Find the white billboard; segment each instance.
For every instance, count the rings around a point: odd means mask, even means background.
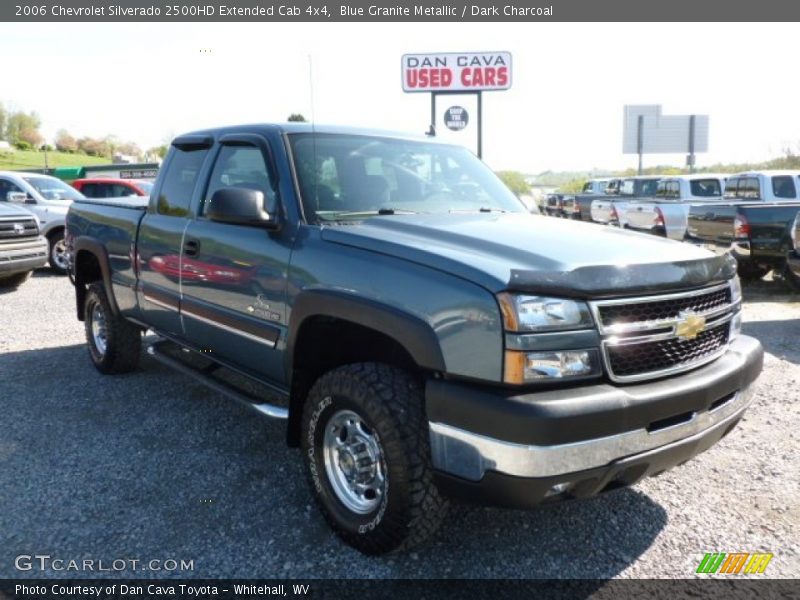
[[[624,109],[623,154],[639,154],[639,132],[638,128],[639,116],[642,116],[641,153],[648,154],[688,153],[692,150],[690,146],[691,115],[662,115],[661,105],[626,105]],[[709,119],[708,115],[694,115],[694,153],[708,152]]]
[[[510,52],[463,52],[465,53],[406,54],[402,56],[402,84],[404,92],[472,92],[510,89],[512,81],[512,58]]]

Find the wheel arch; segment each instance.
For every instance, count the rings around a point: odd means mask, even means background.
[[[113,292],[111,281],[111,270],[107,250],[99,240],[90,237],[82,236],[75,239],[72,245],[72,251],[73,255],[72,268],[76,293],[76,307],[78,320],[83,321],[85,317],[83,311],[88,285],[96,281],[102,280],[111,309],[117,315],[119,311]]]

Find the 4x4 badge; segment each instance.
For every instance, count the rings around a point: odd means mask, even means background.
[[[679,315],[679,320],[676,325],[675,333],[680,339],[689,340],[695,339],[701,332],[705,331],[706,321],[705,317],[689,311],[682,311]]]

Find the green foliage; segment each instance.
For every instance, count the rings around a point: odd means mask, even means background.
[[[517,171],[498,171],[496,174],[514,194],[518,196],[530,193],[531,189],[523,174]]]
[[[26,150],[31,150],[31,144],[28,142],[23,140],[19,140],[14,143],[15,147],[19,150],[25,151]]]
[[[61,129],[56,133],[55,144],[56,149],[62,152],[67,152],[71,153],[78,151],[78,146],[77,141],[69,132],[64,129]]]
[[[18,150],[14,152],[0,153],[0,170],[11,170],[40,169],[45,168],[44,152],[32,150]],[[52,167],[66,167],[85,166],[110,163],[109,159],[92,157],[76,153],[67,153],[56,151],[47,153],[47,166]]]
[[[163,145],[153,147],[147,150],[146,155],[154,155],[162,159],[165,158],[168,151],[168,144],[161,144]]]
[[[562,193],[571,194],[577,194],[581,192],[588,179],[582,178],[577,178],[579,179],[574,179],[564,184],[559,186],[558,191]]]
[[[5,127],[5,134],[8,142],[16,145],[20,141],[26,142],[31,147],[38,146],[43,140],[39,130],[41,123],[39,116],[34,112],[26,113],[22,111],[16,111],[8,115]]]
[[[294,113],[290,114],[287,120],[289,122],[307,122],[305,118],[302,114],[298,113]]]

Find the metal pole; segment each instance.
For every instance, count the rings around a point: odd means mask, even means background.
[[[477,95],[477,103],[478,121],[477,144],[477,154],[478,158],[482,158],[482,92],[478,90]]]
[[[643,115],[639,115],[637,119],[637,141],[638,163],[638,175],[642,175],[643,167],[642,155],[643,153]]]
[[[436,93],[431,91],[431,116],[429,134],[431,136],[435,136],[436,127],[435,129],[436,121]]]
[[[689,123],[689,167],[690,173],[695,173],[695,115],[691,115]]]

